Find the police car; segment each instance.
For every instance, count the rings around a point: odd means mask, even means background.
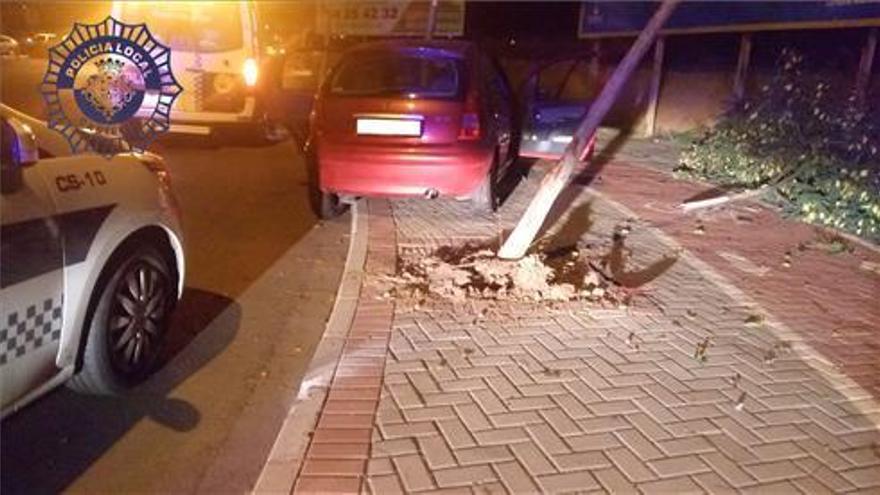
[[[0,255],[0,404],[4,417],[65,381],[77,390],[97,394],[117,394],[140,382],[155,368],[171,312],[183,288],[184,260],[179,216],[162,158],[148,153],[128,153],[109,159],[93,154],[71,155],[65,139],[42,122],[0,104],[2,151],[0,158],[0,216],[2,220]]]

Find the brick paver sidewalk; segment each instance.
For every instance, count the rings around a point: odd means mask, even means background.
[[[643,281],[630,308],[598,308],[577,304],[554,308],[520,305],[485,314],[479,304],[422,308],[387,300],[368,279],[393,272],[394,255],[425,252],[444,243],[492,239],[511,226],[536,187],[538,173],[520,185],[496,218],[474,218],[464,205],[448,202],[371,202],[371,238],[360,310],[297,483],[298,492],[416,492],[442,490],[467,493],[546,492],[717,492],[741,490],[771,493],[880,492],[880,408],[877,401],[880,354],[880,275],[863,267],[880,261],[880,255],[857,246],[841,255],[824,251],[811,227],[781,219],[772,211],[752,202],[690,216],[675,211],[674,206],[705,187],[675,180],[659,170],[616,161],[605,166],[596,192],[574,186],[566,197],[570,203],[547,236],[561,235],[610,251],[612,231],[626,219],[634,226],[626,241],[628,279]],[[790,267],[783,266],[784,251],[791,251]]]

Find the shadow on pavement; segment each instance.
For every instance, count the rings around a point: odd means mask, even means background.
[[[546,252],[548,256],[553,257],[558,254],[566,254],[573,249],[576,249],[581,237],[588,232],[594,223],[592,219],[593,211],[592,201],[588,201],[576,206],[567,217],[565,222],[553,236],[549,238],[542,238],[537,245],[538,250]],[[563,191],[563,196],[574,193],[574,189],[570,188]],[[551,217],[556,218],[553,211],[551,211]]]
[[[519,159],[510,164],[503,177],[498,181],[497,192],[498,203],[499,207],[504,204],[517,187],[528,174],[531,163],[524,163],[523,159]]]
[[[627,128],[619,130],[618,134],[606,145],[602,147],[599,151],[581,170],[576,172],[572,180],[572,183],[584,186],[589,186],[601,173],[627,141],[632,136],[632,129]]]
[[[615,236],[613,243],[611,252],[606,256],[604,260],[614,280],[623,287],[632,288],[636,288],[644,285],[654,280],[670,269],[678,260],[678,256],[672,255],[667,255],[652,263],[645,268],[633,271],[626,271],[627,255],[625,245],[625,238],[622,236]]]
[[[582,192],[582,188],[578,186],[573,186],[569,185],[560,193],[547,215],[536,236],[536,240],[528,251],[532,252],[540,246],[544,244],[546,240],[544,236],[565,214],[572,206]],[[560,228],[560,233],[564,230],[569,232],[568,236],[574,231],[580,230],[582,235],[588,231],[592,221],[590,218],[583,218],[584,211],[580,207],[576,207],[575,211],[571,213],[566,221],[566,225]],[[554,244],[559,247],[559,243],[551,239]]]
[[[606,165],[611,162],[617,151],[622,147],[632,134],[631,129],[623,129],[590,160],[583,165],[581,169],[575,171],[570,183],[560,194],[551,208],[536,236],[539,244],[544,244],[542,237],[572,206],[574,202],[581,194],[583,187],[588,186],[599,176]],[[590,229],[592,222],[589,218],[590,212],[590,207],[579,206],[568,218],[565,225],[560,229],[560,233],[565,232],[570,244],[576,244],[576,240]],[[554,249],[567,246],[559,240],[553,239],[551,243]],[[578,230],[580,235],[571,242],[572,237]],[[529,250],[534,251],[535,245]],[[585,213],[587,218],[581,218]]]
[[[593,226],[593,205],[591,200],[578,205],[570,212],[562,226],[550,237],[542,237],[529,252],[543,252],[550,258],[566,255],[573,249],[577,249],[579,241]],[[623,287],[636,288],[646,284],[657,278],[670,269],[679,260],[676,255],[666,255],[643,269],[632,271],[626,271],[627,255],[624,236],[615,235],[610,253],[603,257],[602,263],[608,270],[611,277]],[[562,206],[573,202],[572,196],[576,196],[581,192],[576,188],[567,188],[560,196],[560,200],[548,216],[548,220],[542,228],[542,232],[550,228],[563,213]]]
[[[200,413],[191,403],[168,396],[172,390],[216,356],[234,339],[241,317],[240,307],[230,299],[210,292],[187,288],[174,316],[164,356],[166,364],[146,382],[122,397],[80,395],[63,386],[2,422],[2,436],[0,490],[4,494],[33,493],[56,493],[64,489],[140,421],[147,418],[175,431],[184,432],[194,429],[202,418]]]

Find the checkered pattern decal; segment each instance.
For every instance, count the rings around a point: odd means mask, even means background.
[[[8,314],[0,331],[0,366],[24,355],[46,344],[60,339],[62,323],[62,299],[56,298],[45,299],[42,303],[28,306],[24,311],[17,311]]]

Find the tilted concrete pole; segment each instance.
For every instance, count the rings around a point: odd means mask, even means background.
[[[539,230],[557,197],[568,183],[578,162],[584,158],[589,141],[620,94],[626,82],[652,44],[658,33],[673,11],[680,0],[664,0],[613,73],[579,125],[571,143],[567,146],[562,156],[543,179],[537,192],[513,231],[501,247],[497,255],[504,259],[518,259],[524,256]]]

